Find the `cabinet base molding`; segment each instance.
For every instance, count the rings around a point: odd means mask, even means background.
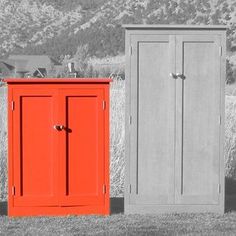
[[[224,214],[224,206],[222,205],[199,205],[195,204],[197,205],[150,205],[126,205],[125,208],[125,214],[156,214],[175,213],[205,213],[209,212],[213,213]]]
[[[27,207],[23,206],[25,207],[9,207],[8,210],[8,216],[14,217],[17,216],[48,216],[69,215],[92,215],[90,214],[99,215],[109,215],[109,206],[106,207],[102,206],[63,206],[58,206],[52,207],[54,206],[46,207]]]

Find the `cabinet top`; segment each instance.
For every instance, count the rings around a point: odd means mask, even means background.
[[[108,83],[112,81],[112,79],[108,78],[5,78],[7,79],[3,79],[3,81],[9,84],[18,83],[32,83],[30,84],[37,83]]]
[[[174,25],[168,24],[170,25],[160,24],[159,25],[153,24],[126,24],[121,26],[125,27],[123,28],[130,29],[180,29],[197,30],[201,29],[206,30],[225,30],[229,27],[226,25]]]

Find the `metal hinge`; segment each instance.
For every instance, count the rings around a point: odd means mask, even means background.
[[[132,46],[130,46],[130,56],[132,56]]]
[[[221,191],[221,187],[219,183],[218,185],[218,193],[222,192]]]
[[[130,114],[129,119],[129,124],[133,123],[132,122],[132,116]]]
[[[11,109],[14,110],[15,105],[14,101],[11,101]]]
[[[129,187],[129,191],[131,194],[131,183]]]
[[[106,194],[106,185],[104,183],[103,188],[103,194]]]
[[[103,110],[105,110],[106,106],[106,101],[103,100],[102,105]]]
[[[12,194],[14,197],[15,193],[15,186],[12,186]]]
[[[219,116],[219,123],[221,126],[221,116]]]
[[[222,56],[222,46],[220,46],[219,49],[219,55]]]

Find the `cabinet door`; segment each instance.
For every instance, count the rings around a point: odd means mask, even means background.
[[[80,89],[61,89],[60,94],[60,122],[65,125],[65,129],[60,134],[60,145],[61,149],[60,164],[60,205],[100,205],[104,204],[104,195],[103,191],[104,179],[104,121],[103,98],[103,89],[90,89],[82,88]]]
[[[174,204],[174,175],[175,115],[175,79],[170,76],[170,72],[175,73],[175,68],[174,61],[175,57],[174,36],[164,35],[131,35],[132,52],[131,61],[131,78],[130,91],[131,103],[129,112],[132,117],[132,123],[129,128],[130,158],[127,166],[129,175],[128,179],[130,186],[128,195],[130,204]]]
[[[176,55],[177,71],[185,76],[177,80],[177,112],[176,117],[177,121],[176,170],[176,203],[187,204],[217,204],[219,199],[219,188],[220,174],[219,170],[220,162],[220,121],[219,123],[220,114],[220,37],[212,35],[186,35],[182,36],[176,36],[177,42],[176,47],[177,53]]]
[[[58,204],[58,176],[57,141],[56,131],[52,128],[55,123],[57,109],[56,106],[57,101],[56,92],[52,89],[39,89],[28,88],[24,89],[13,89],[14,110],[12,111],[13,121],[13,161],[13,184],[15,188],[13,195],[14,206],[52,206]]]

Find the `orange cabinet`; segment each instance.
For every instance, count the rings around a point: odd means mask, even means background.
[[[110,79],[7,79],[8,86],[9,122],[9,201],[8,212],[10,216],[29,215],[53,215],[76,214],[109,214],[109,85]]]

